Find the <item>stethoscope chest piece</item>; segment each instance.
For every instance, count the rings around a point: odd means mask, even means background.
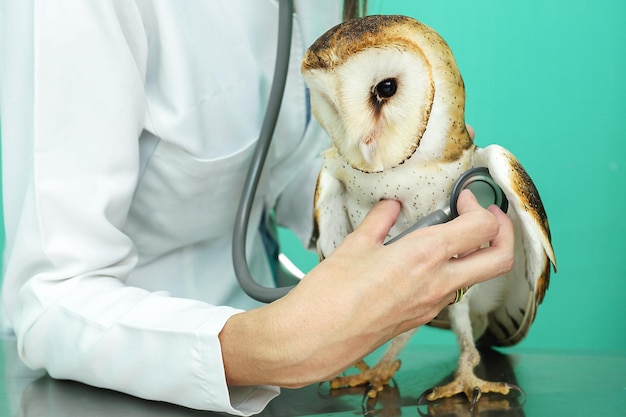
[[[463,173],[455,183],[452,190],[449,201],[449,207],[435,211],[418,221],[409,228],[386,242],[386,246],[396,241],[415,230],[425,227],[434,225],[444,223],[458,217],[457,203],[461,192],[465,189],[470,189],[482,207],[486,208],[494,204],[498,206],[502,211],[507,212],[508,208],[508,201],[502,190],[495,182],[490,175],[487,167],[477,167],[470,169]]]
[[[508,200],[501,189],[494,181],[489,172],[488,168],[484,167],[476,167],[468,170],[462,174],[456,182],[451,193],[450,200],[450,208],[451,218],[458,217],[457,202],[461,191],[468,188],[474,195],[482,207],[486,208],[492,205],[498,206],[502,211],[506,213],[508,209]]]

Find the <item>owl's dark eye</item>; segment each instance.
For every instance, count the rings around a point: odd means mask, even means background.
[[[397,83],[395,79],[385,79],[376,85],[375,88],[376,95],[381,99],[391,98],[397,91]]]

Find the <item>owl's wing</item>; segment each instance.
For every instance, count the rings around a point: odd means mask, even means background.
[[[549,284],[551,263],[556,273],[556,261],[551,242],[551,236],[547,217],[537,189],[527,172],[516,158],[509,151],[498,145],[492,145],[482,149],[476,148],[474,166],[487,166],[496,183],[502,188],[509,201],[508,214],[515,226],[515,266],[509,274],[509,290],[500,306],[489,315],[487,329],[480,341],[493,345],[507,346],[518,343],[526,334],[535,317],[537,307],[543,300]]]
[[[507,150],[497,145],[492,145],[482,149],[476,147],[474,165],[487,167],[496,183],[502,188],[509,201],[508,214],[515,226],[515,263],[512,271],[503,278],[508,280],[508,290],[503,300],[488,316],[487,327],[478,343],[497,346],[508,346],[518,343],[527,333],[535,317],[538,306],[542,301],[549,284],[551,263],[556,271],[556,264],[547,217],[537,189],[528,174],[516,158]],[[446,308],[430,324],[436,327],[449,328],[450,324]]]
[[[353,229],[349,219],[345,204],[346,192],[344,184],[331,174],[326,164],[321,170],[318,176],[314,206],[314,237],[320,261],[330,255],[334,250]]]

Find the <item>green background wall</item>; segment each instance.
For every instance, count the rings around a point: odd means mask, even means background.
[[[408,14],[436,29],[450,44],[465,80],[467,92],[467,120],[477,131],[476,143],[481,147],[496,142],[512,151],[529,171],[539,189],[549,216],[559,273],[553,275],[550,288],[529,335],[518,348],[558,348],[626,350],[626,129],[626,0],[536,0],[514,1],[490,0],[441,0],[435,1],[369,0],[369,14]],[[285,252],[306,270],[315,263],[315,256],[304,252],[288,233],[282,232]],[[448,332],[425,328],[414,335],[413,344],[454,344],[454,337]]]

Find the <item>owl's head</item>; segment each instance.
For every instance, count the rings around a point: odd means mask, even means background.
[[[332,139],[340,155],[354,168],[367,172],[382,171],[399,165],[411,157],[427,160],[454,160],[472,144],[464,122],[465,95],[463,81],[448,45],[435,31],[414,19],[404,16],[390,16],[374,15],[347,21],[330,29],[309,48],[302,62],[302,74],[310,90],[313,113]]]

